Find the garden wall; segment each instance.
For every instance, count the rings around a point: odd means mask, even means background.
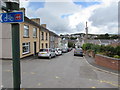
[[[95,60],[96,64],[102,66],[115,70],[119,70],[120,72],[120,59],[113,58],[106,56],[98,54],[95,55]]]

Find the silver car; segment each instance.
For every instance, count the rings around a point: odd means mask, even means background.
[[[48,57],[50,59],[53,57],[57,56],[56,55],[54,51],[52,49],[48,48],[49,49],[40,49],[39,54],[38,52],[38,57]]]
[[[75,48],[74,52],[74,56],[78,55],[79,56],[83,56],[83,52],[82,48]]]

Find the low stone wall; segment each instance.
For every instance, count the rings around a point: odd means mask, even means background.
[[[102,66],[115,70],[119,70],[120,72],[120,59],[113,58],[102,55],[98,54],[95,55],[95,60],[96,64]]]

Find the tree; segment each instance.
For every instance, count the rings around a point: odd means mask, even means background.
[[[69,41],[68,44],[69,49],[70,47],[74,47],[74,43]]]
[[[78,38],[76,37],[70,37],[71,40],[76,40]]]
[[[118,35],[115,35],[111,36],[111,39],[118,39],[119,38]]]

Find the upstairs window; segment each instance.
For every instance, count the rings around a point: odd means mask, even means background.
[[[37,28],[33,28],[33,37],[36,38],[37,36]]]
[[[48,33],[46,33],[46,40],[48,40]]]
[[[44,40],[44,32],[42,32],[41,37],[42,35],[41,40]]]
[[[29,27],[30,26],[24,25],[24,35],[22,36],[26,37],[29,37]]]

